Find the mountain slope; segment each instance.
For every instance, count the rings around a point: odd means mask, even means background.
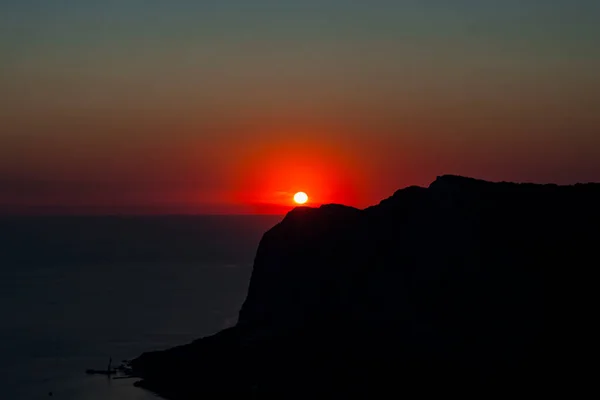
[[[337,205],[295,209],[265,234],[258,248],[249,290],[236,327],[176,349],[144,354],[132,363],[135,374],[143,378],[141,385],[177,399],[209,393],[237,393],[294,397],[325,390],[340,395],[362,390],[371,395],[378,390],[405,391],[429,386],[463,388],[502,382],[502,387],[535,386],[557,372],[566,380],[568,373],[561,361],[569,351],[570,335],[590,306],[577,300],[577,292],[592,282],[600,229],[600,184],[566,186],[496,183],[455,176],[440,176],[427,188],[413,187],[400,190],[379,204],[363,210]]]

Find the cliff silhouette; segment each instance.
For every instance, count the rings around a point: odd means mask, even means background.
[[[362,210],[339,205],[325,205],[318,208],[299,207],[288,213],[282,221],[264,234],[257,251],[250,286],[236,326],[184,346],[142,355],[131,363],[134,374],[142,378],[139,385],[174,399],[236,394],[262,398],[269,395],[285,398],[313,396],[319,394],[373,396],[376,392],[397,394],[489,390],[547,390],[557,375],[565,383],[574,369],[565,362],[575,351],[580,318],[590,318],[590,306],[578,296],[592,282],[593,270],[598,264],[597,248],[600,237],[600,184],[581,184],[569,186],[497,183],[450,175],[437,178],[429,187],[409,187],[398,191],[377,205]]]

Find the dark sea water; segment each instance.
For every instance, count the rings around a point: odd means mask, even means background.
[[[256,248],[263,233],[282,218],[275,216],[184,216],[176,217],[0,217],[0,399],[66,399],[93,400],[98,399],[143,400],[156,398],[152,393],[133,387],[134,380],[112,380],[102,376],[86,376],[85,369],[105,369],[110,356],[117,365],[121,360],[133,358],[144,352],[186,343],[234,324],[247,290]]]

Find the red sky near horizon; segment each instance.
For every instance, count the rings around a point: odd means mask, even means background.
[[[3,56],[0,78],[0,213],[253,213],[282,214],[293,207],[293,193],[305,190],[310,204],[341,203],[362,208],[376,203],[404,186],[429,184],[440,174],[457,174],[492,180],[568,183],[600,181],[600,49],[597,44],[600,3],[589,0],[576,2],[502,1],[480,0],[349,4],[340,0],[257,2],[230,1],[225,4],[145,2],[144,8],[118,3],[74,2],[5,2],[0,5],[0,51]]]

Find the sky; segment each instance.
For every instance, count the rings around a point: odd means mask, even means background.
[[[460,174],[484,179],[567,184],[600,180],[600,2],[593,0],[372,0],[368,1],[334,0],[218,0],[212,1],[117,0],[0,0],[0,212],[99,213],[281,213],[290,209],[295,191],[307,191],[310,205],[335,202],[361,207],[375,204],[403,186],[428,184],[441,174]]]

